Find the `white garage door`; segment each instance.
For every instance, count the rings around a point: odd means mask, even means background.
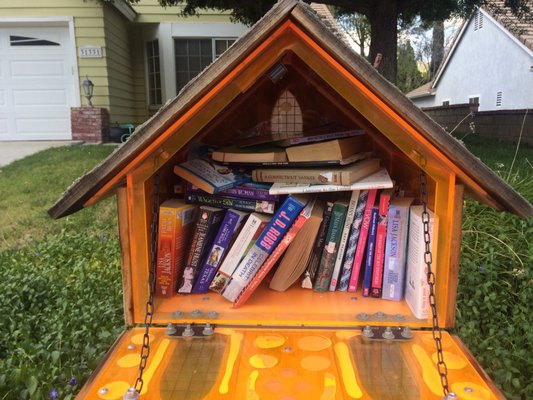
[[[72,61],[71,45],[69,41],[69,32],[67,27],[0,27],[0,140],[54,140],[71,139],[70,118],[70,107],[75,105],[75,83]]]

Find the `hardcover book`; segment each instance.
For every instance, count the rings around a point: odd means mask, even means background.
[[[350,185],[341,185],[303,184],[273,183],[269,191],[270,194],[281,195],[285,194],[308,193],[334,192],[372,189],[384,189],[393,187],[393,183],[388,173],[385,168],[381,168],[380,170]]]
[[[195,293],[206,293],[212,280],[232,241],[232,239],[241,226],[243,220],[248,214],[239,210],[228,209],[218,232],[210,249],[205,258],[195,283],[194,284],[192,292]]]
[[[287,139],[274,142],[275,145],[284,147],[288,147],[298,145],[321,142],[330,140],[339,139],[360,135],[364,135],[365,131],[361,129],[356,129],[354,130],[350,130],[335,132],[297,137]]]
[[[353,222],[356,208],[360,192],[358,191],[353,191],[348,205],[347,213],[343,228],[336,259],[331,281],[329,287],[329,291],[334,291],[336,290],[340,273],[344,259],[347,244],[351,226]]]
[[[279,201],[279,195],[271,195],[269,192],[270,184],[267,184],[267,188],[254,187],[253,184],[248,183],[225,190],[219,192],[216,194],[222,196],[243,198],[259,200],[272,201]],[[189,183],[186,190],[190,193],[200,193],[205,194],[208,193],[195,186]]]
[[[350,229],[350,233],[346,250],[338,286],[338,291],[347,291],[354,261],[357,244],[360,233],[364,213],[369,191],[367,189],[360,192],[352,225]]]
[[[380,298],[382,293],[383,272],[385,245],[387,226],[387,222],[390,199],[393,193],[394,189],[389,189],[387,190],[383,190],[380,194],[378,213],[378,222],[376,234],[376,239],[374,260],[370,296],[376,298]]]
[[[185,204],[182,200],[174,199],[170,199],[161,204],[159,211],[158,244],[157,247],[157,258],[155,294],[159,297],[171,297],[176,293],[178,276],[182,271],[186,260],[185,256],[186,252],[194,225],[193,223],[197,207]]]
[[[244,148],[235,146],[222,148],[218,150],[213,151],[212,156],[212,160],[224,163],[245,163],[252,162],[250,163],[267,162],[282,162],[287,161],[287,155],[284,149],[282,148],[270,145],[258,145]]]
[[[410,208],[408,249],[407,254],[406,280],[405,293],[405,299],[414,316],[419,319],[427,319],[429,306],[429,286],[427,282],[427,267],[424,258],[425,249],[424,230],[422,220],[422,213],[423,207],[417,205]],[[429,230],[432,255],[433,255],[432,272],[436,271],[435,255],[438,239],[438,219],[431,210],[427,210],[429,214]]]
[[[272,289],[278,291],[285,291],[295,282],[300,278],[307,265],[313,249],[315,240],[319,230],[324,212],[324,202],[318,198],[312,206],[312,210],[309,216],[307,210],[303,217],[307,218],[304,226],[300,229],[299,233],[293,240],[278,266],[269,286]]]
[[[302,168],[254,169],[252,172],[252,179],[257,182],[270,182],[293,183],[346,185],[350,185],[355,182],[379,170],[380,166],[380,160],[371,158],[362,160],[347,166],[328,168]]]
[[[274,250],[308,201],[307,197],[303,196],[288,196],[266,227],[255,243],[241,261],[236,269],[233,273],[229,282],[223,292],[223,296],[230,301],[234,302],[238,296],[251,280],[268,257]]]
[[[242,259],[255,242],[264,229],[271,217],[264,214],[252,213],[248,217],[241,230],[229,250],[218,271],[210,284],[209,289],[219,293],[222,293],[228,282],[232,274],[235,270]]]
[[[276,202],[272,201],[248,199],[214,195],[198,193],[188,193],[185,197],[187,203],[194,204],[208,205],[210,206],[227,209],[232,208],[239,210],[253,212],[253,211],[269,214],[273,214],[275,208]]]
[[[370,294],[371,283],[372,277],[374,256],[375,254],[375,246],[378,217],[379,212],[378,207],[374,207],[372,211],[368,239],[365,262],[363,285],[362,293],[363,297],[368,297]]]
[[[212,163],[200,158],[189,160],[174,167],[174,173],[208,193],[212,194],[238,186],[251,181],[251,176],[244,170],[237,168],[233,169],[228,166]]]
[[[341,237],[348,206],[347,201],[336,201],[333,206],[324,248],[322,254],[320,263],[317,274],[316,280],[314,284],[314,290],[323,292],[328,291],[336,259],[339,244]]]
[[[357,288],[361,271],[361,267],[363,262],[372,215],[372,210],[377,194],[377,190],[374,189],[369,190],[364,212],[363,214],[363,218],[355,252],[354,260],[348,288],[348,292],[355,292]]]
[[[396,197],[391,200],[389,207],[389,212],[385,250],[382,298],[388,300],[399,301],[403,298],[405,283],[405,274],[408,238],[409,218],[409,209],[414,199],[412,198],[402,198]]]
[[[250,282],[237,298],[233,306],[236,308],[244,304],[251,295],[256,289],[285,252],[294,241],[300,231],[304,235],[303,229],[307,224],[312,215],[313,214],[320,213],[320,219],[323,212],[323,208],[320,201],[311,200],[302,211],[276,248],[270,255]],[[277,271],[279,271],[279,266]]]
[[[178,293],[191,293],[195,279],[198,273],[207,249],[211,246],[215,233],[217,232],[226,211],[221,209],[205,206],[201,206],[198,211],[198,215],[195,228],[192,237],[191,245],[188,256],[186,265],[184,269],[178,289]]]
[[[301,287],[307,289],[313,289],[313,283],[316,279],[316,275],[320,262],[325,242],[333,205],[331,202],[327,202],[323,212],[322,221],[315,239],[311,253],[302,282]]]
[[[292,146],[286,149],[288,161],[293,162],[320,161],[343,159],[366,150],[368,139],[365,135],[356,136],[347,138],[337,139],[316,143]]]

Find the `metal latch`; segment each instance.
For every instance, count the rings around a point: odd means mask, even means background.
[[[201,324],[190,324],[180,325],[169,322],[165,331],[165,336],[173,338],[206,338],[212,336],[214,333],[214,326],[209,323]]]
[[[408,326],[402,327],[378,326],[368,326],[362,327],[362,337],[373,340],[408,340],[412,338],[413,334],[411,330]]]

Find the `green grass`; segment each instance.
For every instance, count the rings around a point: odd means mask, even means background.
[[[80,146],[47,150],[2,168],[0,174],[0,216],[3,222],[0,226],[0,367],[0,399],[29,398],[36,399],[49,398],[49,391],[54,387],[59,393],[59,398],[71,398],[86,380],[124,326],[122,316],[119,245],[117,236],[115,200],[111,198],[59,221],[51,221],[46,211],[71,183],[112,151],[109,146]],[[533,301],[533,250],[530,242],[533,235],[533,218],[525,221],[506,213],[498,212],[471,200],[465,202],[461,266],[458,292],[456,333],[460,336],[495,382],[511,400],[533,398],[531,308]],[[495,143],[471,135],[465,139],[468,148],[506,179],[514,152],[514,145]],[[508,181],[529,200],[533,202],[533,148],[523,146],[519,153]],[[77,378],[76,386],[68,385],[72,376]]]

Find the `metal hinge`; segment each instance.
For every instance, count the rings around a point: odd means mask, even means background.
[[[165,336],[172,338],[206,338],[211,337],[214,333],[214,326],[209,323],[201,324],[176,324],[169,322],[165,331]]]
[[[361,328],[363,337],[372,340],[410,340],[413,336],[412,330],[407,326],[402,327],[380,326],[372,326],[368,325]]]

